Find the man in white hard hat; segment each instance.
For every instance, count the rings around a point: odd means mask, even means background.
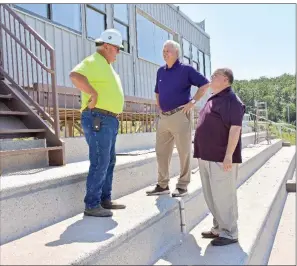
[[[99,217],[108,217],[112,216],[111,209],[123,209],[126,207],[111,200],[113,173],[116,161],[115,146],[119,123],[117,116],[123,111],[124,101],[124,95],[119,75],[114,70],[111,64],[115,61],[122,45],[122,37],[119,31],[112,29],[107,29],[101,34],[100,38],[95,41],[97,48],[96,52],[86,58],[71,71],[70,77],[74,85],[80,90],[82,95],[81,106],[81,122],[85,137],[89,147],[89,154],[90,166],[86,184],[86,194],[84,199],[85,205],[84,215]]]

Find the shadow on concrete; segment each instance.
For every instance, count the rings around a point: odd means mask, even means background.
[[[245,253],[239,243],[234,244],[226,246],[219,247],[215,247],[211,245],[210,240],[204,252],[198,244],[194,236],[190,234],[184,236],[183,242],[168,253],[159,260],[158,265],[243,265],[247,258],[247,253]]]
[[[110,217],[102,218],[97,217],[83,216],[83,218],[67,227],[67,229],[60,235],[60,239],[46,244],[48,247],[74,243],[89,243],[102,242],[108,239],[115,235],[106,232],[115,228],[119,224]]]

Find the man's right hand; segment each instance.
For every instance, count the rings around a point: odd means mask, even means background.
[[[90,109],[96,108],[95,107],[97,103],[97,99],[98,95],[94,93],[95,94],[92,94],[89,100],[88,107]]]

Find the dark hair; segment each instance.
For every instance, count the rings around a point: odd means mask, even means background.
[[[228,79],[230,84],[233,84],[234,79],[233,72],[231,69],[227,68],[219,68],[221,69],[217,69],[215,72],[215,73],[219,72],[226,76]]]
[[[105,43],[101,42],[97,42],[95,43],[96,47],[99,47],[103,45]]]

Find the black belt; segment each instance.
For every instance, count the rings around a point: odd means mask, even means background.
[[[119,115],[117,114],[103,109],[97,108],[93,108],[91,109],[87,107],[82,111],[93,111],[108,115],[110,115],[116,117]]]
[[[165,112],[161,112],[163,115],[168,116],[169,116],[183,109],[183,107],[180,107],[176,108],[170,111]]]

